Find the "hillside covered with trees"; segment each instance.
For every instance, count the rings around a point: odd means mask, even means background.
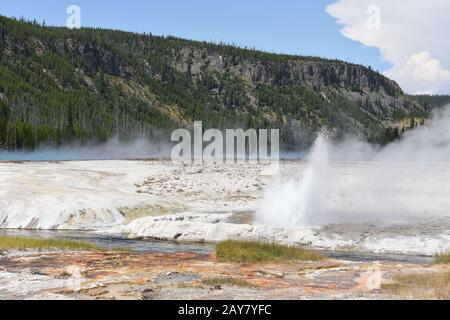
[[[425,118],[429,112],[422,101],[406,95],[396,83],[369,68],[345,62],[311,57],[280,55],[226,45],[108,30],[92,29],[71,30],[64,28],[46,27],[34,22],[26,22],[0,16],[0,149],[33,149],[41,145],[57,146],[75,141],[81,143],[106,140],[114,135],[126,140],[140,136],[164,136],[174,128],[191,127],[194,121],[204,121],[204,128],[280,128],[284,145],[309,144],[313,134],[324,127],[339,136],[349,133],[365,135],[369,141],[384,143],[389,140],[401,121],[407,118]]]
[[[416,95],[410,97],[418,102],[428,110],[431,110],[444,107],[446,105],[450,105],[450,95]]]

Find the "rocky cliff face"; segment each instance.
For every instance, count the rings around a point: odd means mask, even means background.
[[[375,140],[382,137],[386,128],[394,128],[404,118],[426,116],[426,111],[419,101],[407,97],[396,83],[366,67],[335,60],[328,60],[312,57],[277,55],[229,46],[105,30],[48,28],[33,24],[0,17],[0,71],[2,78],[0,87],[0,144],[9,147],[32,147],[45,142],[61,144],[69,140],[105,139],[113,135],[125,136],[150,135],[157,130],[184,126],[188,127],[196,120],[204,121],[206,126],[223,128],[228,127],[281,128],[283,141],[294,144],[296,133],[306,131],[312,133],[324,127],[339,134],[348,132],[361,133]]]
[[[180,71],[186,71],[189,65],[192,75],[199,74],[204,66],[208,66],[220,72],[228,70],[241,77],[248,77],[253,81],[275,86],[298,85],[304,85],[316,90],[326,87],[333,86],[350,89],[356,91],[372,92],[376,91],[393,96],[398,96],[403,94],[403,92],[397,83],[363,66],[337,61],[326,61],[326,60],[289,57],[284,61],[265,61],[261,59],[241,59],[231,56],[221,55],[217,53],[195,48],[181,48],[182,63],[177,65]]]
[[[202,77],[203,70],[213,70],[222,74],[228,72],[239,78],[246,80],[251,88],[261,84],[274,87],[303,86],[319,94],[328,102],[337,94],[355,103],[365,112],[395,127],[395,117],[391,118],[390,114],[401,113],[407,114],[425,111],[422,105],[416,101],[405,96],[404,92],[396,82],[364,66],[341,62],[297,57],[286,57],[286,61],[277,61],[254,58],[242,58],[220,54],[209,50],[189,47],[181,49],[181,58],[174,66],[181,72],[188,72],[193,78]],[[252,99],[252,92],[247,92]],[[251,101],[257,101],[254,97]]]

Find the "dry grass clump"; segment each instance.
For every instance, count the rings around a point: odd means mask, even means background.
[[[232,286],[250,288],[254,287],[256,286],[247,281],[243,279],[240,279],[228,277],[219,277],[217,278],[211,278],[203,279],[201,282],[203,285],[213,287],[228,286]]]
[[[450,272],[441,272],[437,273],[414,274],[398,275],[392,279],[396,282],[392,284],[382,284],[382,292],[399,296],[410,299],[420,299],[443,300],[450,300]]]
[[[219,243],[216,247],[216,253],[217,259],[221,262],[251,263],[274,262],[303,261],[318,261],[323,259],[323,256],[312,250],[298,247],[250,241],[241,241],[229,240]]]

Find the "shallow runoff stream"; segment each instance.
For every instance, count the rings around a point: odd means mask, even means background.
[[[102,248],[111,249],[126,249],[138,253],[172,253],[189,252],[201,254],[210,254],[214,252],[215,244],[191,243],[181,243],[170,241],[162,241],[147,239],[143,240],[135,239],[129,239],[124,236],[99,234],[95,232],[83,231],[47,231],[25,230],[0,230],[0,236],[24,237],[41,238],[49,238],[68,239],[86,242],[94,244]],[[329,258],[356,261],[365,261],[369,262],[382,261],[427,264],[433,262],[433,257],[426,256],[410,255],[393,254],[366,252],[342,251],[328,251],[320,251]]]

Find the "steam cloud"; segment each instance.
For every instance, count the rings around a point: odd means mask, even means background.
[[[309,155],[308,159],[294,175],[287,179],[280,177],[269,186],[257,212],[257,223],[286,226],[300,226],[323,225],[337,223],[363,223],[370,222],[376,224],[407,223],[423,219],[450,217],[450,107],[442,109],[435,111],[429,124],[407,132],[401,139],[382,148],[377,148],[357,138],[349,138],[338,144],[331,143],[324,134],[319,135]]]
[[[76,160],[118,160],[135,159],[158,158],[170,158],[170,154],[172,145],[168,143],[152,141],[151,139],[142,137],[129,142],[120,141],[117,137],[115,137],[102,144],[83,145],[77,144],[65,145],[59,148],[42,147],[34,151],[0,152],[0,160],[15,161],[53,161]]]

